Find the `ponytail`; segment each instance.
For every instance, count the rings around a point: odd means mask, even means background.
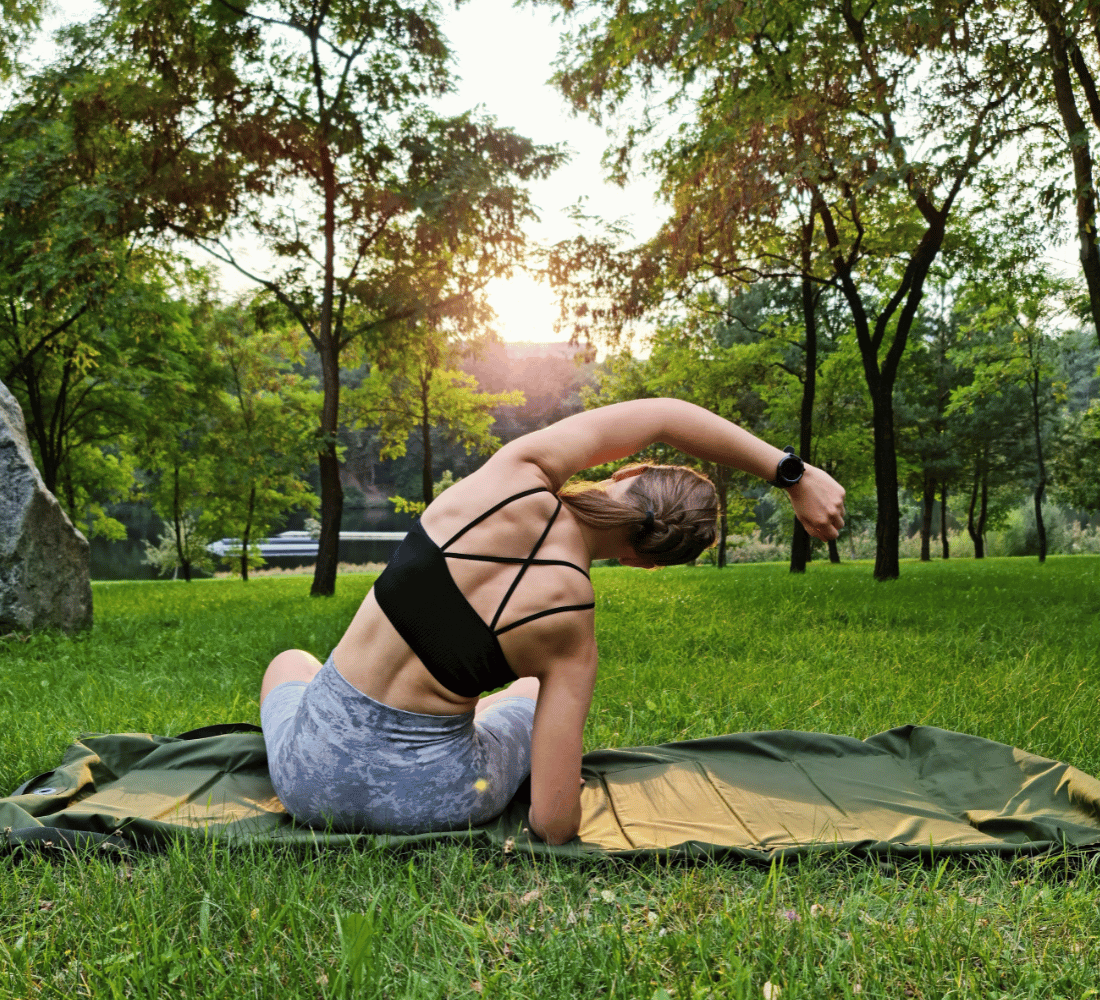
[[[649,559],[658,565],[671,565],[690,562],[716,542],[718,509],[715,487],[706,476],[686,467],[637,464],[619,469],[611,479],[617,481],[630,477],[632,481],[620,500],[613,498],[598,484],[577,482],[565,485],[558,495],[580,521],[597,529],[628,528],[628,540],[638,555]]]

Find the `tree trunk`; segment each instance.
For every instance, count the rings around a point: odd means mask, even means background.
[[[1042,510],[1042,504],[1046,483],[1042,478],[1034,494],[1034,507],[1039,547],[1039,563],[1044,563],[1047,553],[1047,539]]]
[[[940,530],[942,546],[942,556],[944,560],[950,559],[950,545],[947,530],[947,508],[948,486],[946,481],[941,484],[940,515]]]
[[[900,576],[899,554],[900,524],[896,448],[894,436],[891,380],[890,389],[880,383],[878,392],[873,395],[874,456],[877,506],[875,580],[895,580]]]
[[[247,516],[242,537],[241,566],[241,574],[243,583],[248,581],[249,547],[251,527],[255,504],[256,488],[253,483],[250,493]]]
[[[339,558],[339,544],[342,519],[343,497],[336,446],[339,417],[339,331],[334,328],[336,198],[337,190],[335,171],[328,148],[322,142],[319,153],[324,199],[324,270],[316,342],[322,365],[323,404],[320,434],[322,445],[318,455],[321,492],[320,514],[321,528],[314,576],[310,592],[311,596],[330,596],[334,594]]]
[[[988,488],[988,476],[984,466],[984,461],[979,460],[975,467],[975,476],[968,511],[967,531],[974,544],[974,559],[981,559],[985,557],[984,544],[984,531],[987,514]],[[977,520],[975,520],[975,508],[978,504],[980,495],[980,506]]]
[[[1076,192],[1076,216],[1079,258],[1087,286],[1091,312],[1098,339],[1100,343],[1100,247],[1097,243],[1096,224],[1096,192],[1087,127],[1078,110],[1070,71],[1071,59],[1070,46],[1076,44],[1067,40],[1061,2],[1040,0],[1035,7],[1047,30],[1051,76],[1054,87],[1056,104],[1064,125],[1072,159]]]
[[[324,395],[323,399],[321,433],[323,444],[318,454],[321,493],[320,514],[321,528],[314,576],[310,596],[330,596],[334,593],[339,557],[339,538],[342,519],[343,497],[336,447],[339,401],[339,374],[337,353],[330,343],[328,350],[321,352]]]
[[[810,460],[812,445],[812,426],[816,387],[817,348],[816,321],[816,305],[817,295],[810,277],[812,265],[810,254],[815,216],[811,213],[810,219],[802,228],[802,267],[801,296],[805,334],[805,371],[802,384],[802,395],[800,413],[799,454],[806,461]],[[811,557],[812,540],[801,522],[795,517],[791,551],[790,573],[803,573]]]
[[[922,502],[921,543],[920,552],[920,561],[927,562],[931,560],[930,551],[930,545],[936,488],[936,479],[931,473],[926,471],[924,477]]]
[[[802,573],[811,559],[812,538],[796,516],[793,520],[793,532],[790,565],[790,573]]]
[[[840,564],[841,560],[839,554],[838,539],[828,539],[827,544],[829,562],[832,564]],[[823,466],[825,470],[829,475],[833,475],[837,469],[836,463],[826,461]],[[851,541],[851,529],[848,527],[849,537]]]
[[[178,564],[183,573],[186,582],[191,582],[191,566],[190,561],[187,557],[183,536],[182,513],[180,507],[180,485],[179,466],[177,462],[174,469],[173,516]]]
[[[425,505],[430,504],[434,498],[434,486],[432,473],[433,459],[428,393],[429,389],[429,380],[421,378],[421,430],[423,451],[422,474],[422,497]]]
[[[1047,551],[1047,539],[1042,510],[1042,503],[1047,483],[1041,433],[1041,411],[1039,399],[1040,375],[1037,365],[1034,365],[1031,387],[1032,393],[1033,419],[1038,475],[1038,480],[1034,496],[1034,505],[1039,546],[1039,563],[1045,562]]]
[[[724,466],[719,465],[715,467],[715,478],[717,482],[717,489],[719,509],[719,531],[717,561],[717,568],[722,570],[726,565],[726,550],[728,535],[728,473]]]
[[[899,505],[896,446],[894,433],[893,390],[910,331],[923,295],[923,285],[943,243],[946,218],[951,207],[948,202],[938,214],[926,213],[929,225],[910,259],[901,282],[890,301],[879,313],[872,330],[862,298],[852,276],[850,263],[839,252],[834,259],[834,268],[852,315],[866,383],[871,397],[877,506],[875,580],[887,580],[899,578],[900,509]],[[839,235],[828,210],[821,209],[827,243],[834,251],[840,247]],[[887,332],[896,314],[892,338],[886,342]],[[880,363],[880,349],[885,341],[889,346]]]

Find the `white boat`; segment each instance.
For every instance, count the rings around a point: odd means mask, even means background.
[[[259,553],[266,559],[284,557],[301,558],[306,557],[313,558],[317,556],[318,542],[306,531],[287,531],[272,537],[263,538],[258,541]],[[371,541],[400,542],[405,536],[406,532],[368,531],[340,531],[340,542],[357,541]],[[239,553],[242,540],[235,538],[224,538],[208,544],[207,550],[220,557]]]

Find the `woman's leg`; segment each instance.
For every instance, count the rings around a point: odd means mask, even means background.
[[[539,684],[535,678],[522,678],[501,691],[479,701],[473,722],[477,747],[477,759],[473,789],[477,794],[477,802],[467,806],[470,821],[476,824],[486,822],[504,810],[530,772],[531,739]]]
[[[518,679],[496,693],[480,698],[475,708],[475,717],[495,703],[505,698],[526,697],[537,701],[539,686],[539,680],[534,677],[524,677]]]
[[[274,657],[267,668],[261,684],[260,703],[262,705],[267,696],[276,686],[287,681],[300,681],[308,683],[322,668],[323,664],[313,655],[303,650],[291,649],[283,652]]]

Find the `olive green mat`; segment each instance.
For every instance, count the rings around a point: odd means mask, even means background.
[[[787,731],[738,734],[650,747],[593,751],[583,758],[582,827],[577,840],[552,848],[525,834],[526,802],[522,788],[501,818],[488,825],[459,831],[408,836],[377,836],[317,831],[294,825],[275,796],[268,777],[263,739],[254,726],[210,727],[179,738],[135,734],[89,735],[69,747],[57,769],[29,780],[16,794],[0,800],[0,825],[9,846],[51,845],[156,848],[179,836],[216,837],[229,844],[263,842],[396,845],[441,838],[470,840],[514,851],[580,856],[728,856],[760,860],[816,852],[855,852],[909,856],[991,852],[1005,854],[1100,846],[1100,782],[1073,767],[981,738],[923,726],[906,726],[862,740],[847,737]]]

